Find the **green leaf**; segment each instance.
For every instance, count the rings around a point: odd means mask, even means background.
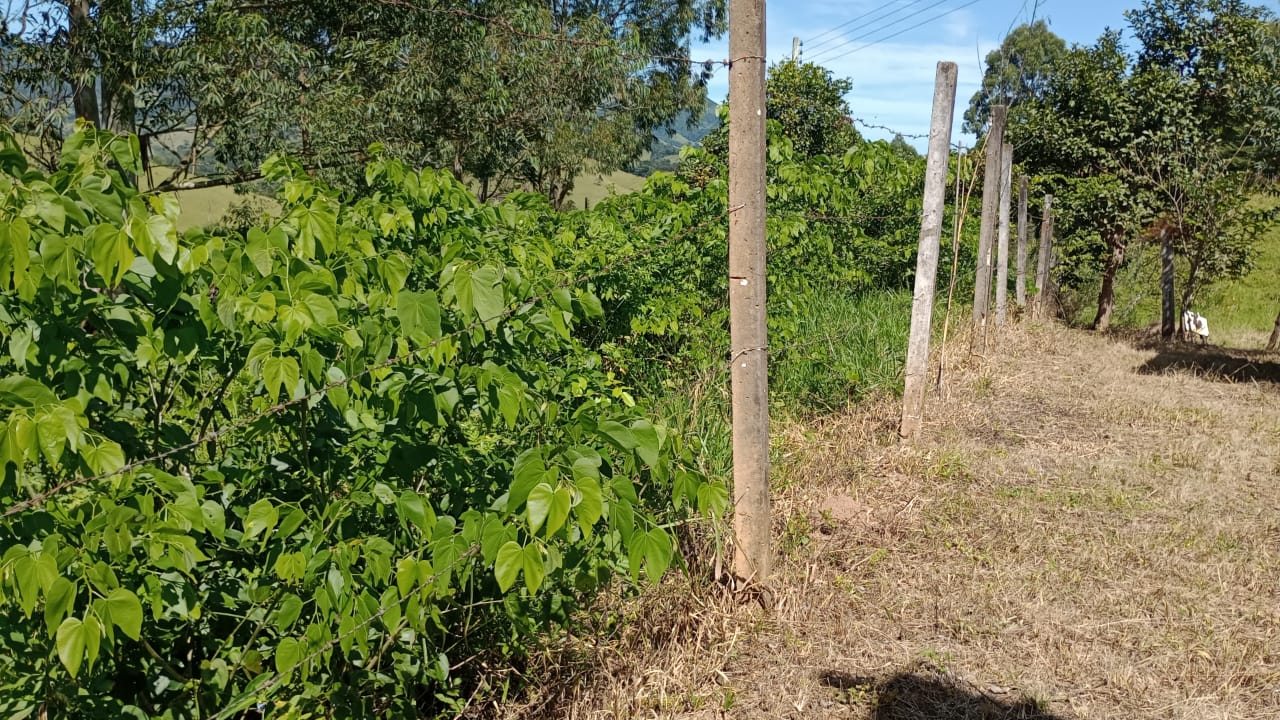
[[[522,567],[524,572],[525,584],[530,594],[536,593],[543,581],[546,573],[542,549],[537,543],[531,543],[522,550]]]
[[[648,541],[645,545],[645,551],[646,571],[652,583],[657,585],[669,566],[673,553],[673,549],[670,536],[660,528],[653,528],[647,533]]]
[[[85,644],[84,655],[91,669],[98,656],[102,637],[102,628],[98,618],[90,614],[84,617],[80,631],[83,636]]]
[[[554,480],[554,472],[547,469],[541,448],[532,448],[521,453],[514,462],[513,473],[513,478],[508,497],[507,511],[514,513],[521,505],[525,503],[532,489],[540,483]]]
[[[475,310],[479,319],[487,323],[496,320],[505,310],[505,301],[500,271],[491,267],[486,267],[478,270],[472,275],[472,282]]]
[[[201,509],[204,525],[207,531],[220,541],[225,538],[225,512],[221,505],[212,500],[206,500],[201,504]]]
[[[550,538],[563,526],[570,512],[572,504],[572,491],[566,487],[559,487],[550,501],[550,506],[546,520],[546,537]]]
[[[46,594],[44,614],[48,630],[52,635],[56,629],[73,609],[76,598],[77,589],[75,584],[63,577],[58,577],[54,582]]]
[[[59,400],[52,391],[42,384],[27,377],[14,375],[0,380],[0,405],[8,407],[25,407],[32,408],[55,403]]]
[[[269,532],[276,524],[278,520],[278,511],[268,499],[261,499],[251,505],[246,516],[244,524],[244,534],[243,538],[246,542],[261,534],[264,534],[264,540],[269,536]]]
[[[262,364],[262,374],[264,385],[272,402],[277,402],[282,392],[287,398],[300,381],[300,370],[296,359],[291,357],[272,356],[265,359]]]
[[[266,277],[271,274],[273,268],[272,247],[270,239],[261,229],[254,227],[249,229],[246,236],[247,242],[245,250],[248,257],[261,276]]]
[[[117,588],[107,595],[105,601],[110,613],[111,622],[121,630],[125,635],[134,640],[140,639],[143,615],[140,601],[134,593],[124,588]]]
[[[635,450],[642,460],[651,467],[658,465],[660,445],[658,433],[653,424],[646,420],[638,420],[631,425],[632,437],[636,443]]]
[[[300,616],[303,606],[302,600],[296,595],[289,593],[284,596],[279,605],[276,611],[275,620],[275,627],[277,631],[284,632],[290,629]]]
[[[435,512],[426,504],[422,497],[411,491],[407,490],[402,492],[397,500],[397,512],[402,520],[424,532],[431,530],[436,524]]]
[[[418,344],[425,344],[442,336],[440,309],[437,297],[433,292],[418,293],[402,289],[397,296],[397,314],[403,333]]]
[[[310,315],[315,324],[323,328],[329,328],[338,324],[339,318],[337,309],[327,297],[314,293],[305,293],[299,299],[299,303]]]
[[[521,546],[513,541],[508,541],[498,551],[494,567],[495,577],[499,585],[499,589],[504,593],[510,589],[521,571],[523,560],[523,552]]]
[[[281,553],[274,566],[274,572],[282,582],[289,583],[301,581],[305,575],[307,564],[305,556],[300,552]]]
[[[576,481],[575,485],[579,495],[578,501],[574,509],[580,527],[585,535],[590,536],[592,527],[598,522],[602,515],[603,509],[602,489],[598,481],[591,478],[581,478]]]
[[[618,422],[610,420],[607,420],[598,424],[598,432],[614,444],[620,449],[627,451],[634,450],[637,446],[637,440],[632,430]]]
[[[117,443],[107,440],[103,440],[95,444],[90,444],[82,450],[81,455],[91,472],[97,475],[105,475],[117,472],[125,466],[126,462],[123,450]]]
[[[58,657],[72,677],[76,676],[84,658],[86,640],[82,621],[73,617],[63,621],[56,631],[55,641]]]
[[[555,492],[551,485],[546,483],[539,483],[530,493],[527,500],[527,511],[530,533],[536,533],[547,518],[550,511]]]
[[[277,646],[274,661],[277,672],[284,674],[290,672],[302,662],[305,646],[295,638],[287,637],[281,640]]]

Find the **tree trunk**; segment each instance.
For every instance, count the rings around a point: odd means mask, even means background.
[[[1280,349],[1280,314],[1278,314],[1272,333],[1267,344],[1266,349],[1269,352],[1275,352]]]
[[[69,7],[69,20],[68,35],[72,74],[71,82],[73,89],[73,107],[76,118],[87,120],[100,128],[101,124],[97,95],[97,73],[92,42],[93,29],[90,14],[90,0],[71,0]]]
[[[101,63],[101,94],[100,119],[104,128],[120,134],[136,133],[136,100],[134,90],[133,64],[129,60],[133,55],[132,27],[136,24],[132,11],[132,0],[99,0],[98,35],[112,46],[114,58],[103,57]]]
[[[1124,260],[1126,249],[1126,243],[1124,237],[1121,233],[1112,233],[1108,238],[1108,244],[1110,251],[1102,278],[1102,284],[1098,301],[1098,310],[1093,325],[1094,331],[1104,331],[1108,329],[1115,303],[1114,290],[1115,279]]]

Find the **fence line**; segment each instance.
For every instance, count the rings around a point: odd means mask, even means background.
[[[587,273],[528,298],[519,299],[493,317],[477,319],[465,326],[433,340],[426,345],[368,366],[344,379],[327,383],[304,395],[276,403],[257,414],[205,433],[190,441],[151,456],[130,462],[115,470],[90,476],[80,476],[58,483],[28,499],[6,508],[0,518],[6,518],[42,504],[51,497],[74,487],[97,482],[129,472],[194,449],[202,445],[243,429],[261,420],[320,397],[332,389],[343,387],[380,369],[404,363],[452,338],[471,332],[489,322],[510,317],[526,307],[550,298],[554,292],[571,287],[608,275],[618,268],[632,264],[725,218],[741,208],[731,207],[714,217],[689,227],[665,240],[621,258],[597,270]]]

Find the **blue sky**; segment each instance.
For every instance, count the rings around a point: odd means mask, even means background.
[[[950,60],[959,64],[959,84],[953,142],[972,144],[973,138],[959,135],[964,108],[980,83],[985,55],[998,46],[1008,30],[1034,17],[1047,19],[1052,30],[1070,43],[1090,44],[1108,27],[1128,30],[1122,11],[1140,5],[1140,0],[1013,0],[773,0],[767,3],[767,53],[770,63],[791,57],[793,36],[805,42],[804,58],[827,67],[838,77],[850,78],[854,88],[847,97],[853,116],[867,122],[894,128],[905,134],[927,134],[937,61]],[[721,59],[727,57],[727,38],[693,47],[694,59]],[[722,69],[709,84],[709,96],[718,103],[728,96],[728,73]],[[892,133],[860,126],[864,136],[875,139],[892,137]],[[925,140],[912,140],[913,144],[923,149]],[[829,34],[832,29],[849,21],[854,22]]]

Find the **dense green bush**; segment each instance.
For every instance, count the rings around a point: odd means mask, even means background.
[[[489,660],[520,652],[528,637],[567,614],[612,573],[659,578],[674,557],[672,535],[654,512],[683,503],[708,513],[723,510],[726,489],[686,469],[683,439],[650,419],[573,330],[602,316],[601,299],[557,266],[554,252],[519,205],[481,206],[450,175],[379,160],[368,166],[368,193],[345,200],[311,181],[298,165],[274,160],[265,170],[282,188],[283,216],[245,234],[176,233],[173,199],[138,194],[122,178],[137,169],[136,142],[86,130],[67,144],[59,171],[47,178],[27,168],[11,137],[1,155],[0,262],[5,348],[0,389],[4,418],[0,590],[0,708],[11,717],[227,717],[260,702],[282,718],[300,713],[409,717],[462,696],[455,669],[476,651]]]
[[[273,159],[263,170],[279,191],[279,216],[178,235],[173,198],[139,193],[125,180],[138,172],[136,141],[86,129],[67,143],[59,169],[47,177],[28,168],[13,138],[0,138],[0,313],[2,317],[0,478],[0,709],[15,717],[230,717],[254,705],[273,717],[413,717],[459,705],[476,690],[492,692],[548,625],[563,622],[613,576],[658,579],[678,555],[672,528],[691,513],[712,517],[726,510],[726,484],[701,472],[703,436],[654,420],[653,403],[694,376],[716,383],[728,357],[725,297],[727,191],[722,167],[709,154],[687,150],[680,173],[655,175],[641,192],[607,200],[591,211],[560,213],[536,195],[515,195],[494,206],[480,203],[447,172],[411,170],[374,152],[361,193],[346,196],[322,186],[291,160]],[[856,303],[858,292],[910,285],[923,165],[882,143],[860,144],[841,157],[798,159],[774,127],[769,151],[771,346],[795,381],[779,382],[783,393],[817,409],[897,381],[896,320],[880,323],[862,339],[814,336],[842,332],[864,311],[906,317],[899,307]],[[835,292],[852,300],[834,324],[814,323],[816,310]]]

